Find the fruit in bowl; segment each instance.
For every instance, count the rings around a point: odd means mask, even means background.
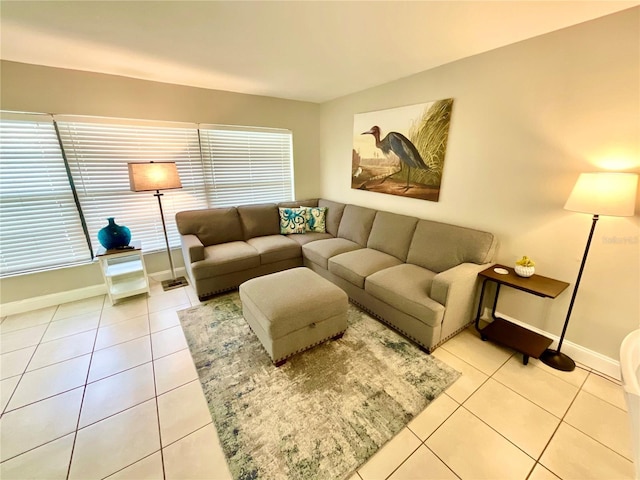
[[[515,270],[516,274],[522,277],[529,277],[533,275],[535,271],[535,262],[528,257],[524,256],[516,262],[515,266]]]

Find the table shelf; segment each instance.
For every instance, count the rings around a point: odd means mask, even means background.
[[[496,265],[479,273],[478,277],[484,278],[479,302],[475,325],[483,340],[490,340],[523,353],[523,364],[527,365],[529,357],[538,358],[552,343],[551,339],[501,318],[497,317],[495,313],[501,285],[506,286],[538,296],[546,298],[555,298],[568,287],[568,283],[535,274],[530,277],[519,277],[512,268]],[[490,281],[496,283],[497,287],[491,314],[493,321],[481,329],[479,325],[486,283]],[[507,274],[502,274],[495,271],[496,268],[501,268],[507,271]]]
[[[118,300],[123,298],[144,293],[149,293],[149,285],[140,242],[132,242],[132,248],[119,250],[110,250],[100,249],[96,256],[100,263],[103,275],[107,288],[107,292],[111,302],[113,304]]]

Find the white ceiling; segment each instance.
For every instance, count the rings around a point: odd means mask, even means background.
[[[640,1],[552,1],[327,1],[17,1],[1,0],[0,5],[0,58],[12,61],[104,73],[178,84],[314,102],[322,102],[417,73],[440,65],[638,5]]]

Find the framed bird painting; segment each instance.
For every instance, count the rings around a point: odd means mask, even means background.
[[[438,201],[446,151],[453,99],[445,99],[431,102],[396,108],[358,114],[354,115],[354,132],[352,157],[351,188],[433,201]]]

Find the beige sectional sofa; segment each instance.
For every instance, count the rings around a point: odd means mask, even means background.
[[[268,204],[179,212],[176,216],[187,273],[199,297],[204,299],[216,293],[233,288],[253,277],[303,265],[328,279],[343,289],[354,302],[429,351],[472,322],[477,290],[477,273],[487,267],[495,252],[496,240],[491,233],[322,199],[278,204]],[[326,207],[326,233],[280,235],[278,207],[292,207],[301,205]]]

